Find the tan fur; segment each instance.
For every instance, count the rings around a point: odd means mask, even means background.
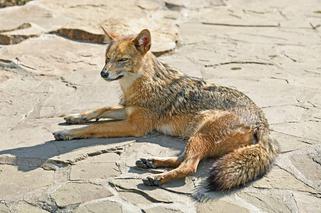
[[[129,36],[123,37],[107,34],[111,41],[106,52],[106,63],[100,75],[107,81],[119,80],[123,95],[119,106],[102,108],[89,112],[65,116],[66,123],[83,123],[95,119],[110,118],[115,120],[102,123],[95,123],[86,127],[76,129],[60,131],[54,133],[56,140],[68,140],[76,138],[107,137],[142,136],[154,130],[170,135],[184,138],[188,141],[183,155],[177,157],[145,159],[141,159],[136,162],[137,166],[143,168],[170,167],[175,168],[168,172],[144,179],[144,183],[150,185],[159,185],[178,178],[182,178],[196,171],[199,163],[202,159],[210,157],[219,158],[213,165],[208,181],[209,187],[215,190],[226,190],[243,185],[265,174],[277,154],[277,149],[269,137],[268,124],[262,111],[245,95],[237,90],[212,84],[208,84],[200,79],[189,77],[165,64],[159,62],[153,54],[149,52],[151,38],[148,30],[144,30],[136,36]]]

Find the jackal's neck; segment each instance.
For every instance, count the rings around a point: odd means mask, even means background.
[[[180,72],[159,61],[152,53],[147,53],[144,58],[142,65],[139,71],[138,70],[139,75],[134,77],[129,76],[128,78],[121,79],[120,83],[123,93],[123,100],[125,104],[132,105],[141,105],[147,101],[159,99],[158,97],[167,86],[173,81],[180,78],[183,74]]]

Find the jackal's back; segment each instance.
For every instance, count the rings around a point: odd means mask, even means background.
[[[168,66],[151,57],[148,66],[153,66],[154,73],[147,73],[133,84],[130,91],[135,91],[130,94],[125,94],[123,105],[133,105],[148,108],[161,118],[187,114],[196,114],[206,110],[216,110],[229,111],[234,113],[238,116],[242,123],[250,127],[258,128],[258,126],[266,128],[267,130],[268,124],[262,111],[251,99],[241,92],[231,88],[208,83],[201,79],[185,75],[179,71]]]

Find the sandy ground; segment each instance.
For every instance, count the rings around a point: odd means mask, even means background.
[[[153,1],[145,0],[109,1],[97,0],[34,0],[23,6],[0,8],[0,212],[244,212],[321,212],[321,68],[321,0],[278,1],[218,0],[163,0]],[[161,172],[161,170],[141,171],[134,166],[136,160],[141,157],[176,155],[183,150],[184,142],[180,139],[163,136],[155,133],[141,138],[96,139],[53,142],[52,132],[66,128],[74,128],[63,123],[62,115],[118,103],[120,90],[117,82],[107,83],[100,78],[99,74],[104,62],[105,41],[100,25],[121,34],[137,33],[143,28],[150,28],[153,37],[152,50],[162,60],[190,75],[201,77],[208,81],[236,88],[250,96],[264,111],[270,122],[272,134],[280,143],[281,153],[270,173],[247,187],[228,193],[207,193],[201,186],[202,180],[206,177],[211,160],[203,162],[197,173],[183,180],[177,181],[159,188],[142,186],[141,178],[148,174]]]

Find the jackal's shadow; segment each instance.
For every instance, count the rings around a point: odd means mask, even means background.
[[[82,148],[106,145],[106,148],[110,148],[123,145],[130,141],[134,141],[135,143],[139,143],[146,142],[155,143],[163,147],[166,147],[172,149],[183,149],[185,143],[176,141],[173,144],[171,137],[169,137],[157,134],[151,134],[144,137],[133,137],[111,138],[104,138],[100,139],[96,138],[66,141],[55,141],[53,140],[43,143],[32,146],[15,148],[11,149],[1,150],[0,153],[0,164],[2,163],[9,164],[17,166],[18,170],[26,172],[32,170],[36,169],[42,166],[47,160],[52,158],[56,156],[62,155]]]
[[[178,153],[184,151],[185,143],[182,139],[175,138],[158,134],[159,133],[153,133],[144,137],[124,137],[120,138],[86,139],[66,141],[57,141],[51,140],[44,143],[32,146],[9,149],[0,151],[0,163],[12,164],[20,171],[27,172],[42,167],[45,162],[55,157],[84,148],[105,145],[107,149],[118,146],[125,145],[128,141],[132,141],[135,143],[150,143],[157,144],[162,147],[171,149]],[[189,193],[186,194],[196,195],[195,199],[203,199],[207,193],[201,191],[205,189],[202,185],[197,187],[188,185],[186,181],[188,179],[179,179],[181,180],[176,180],[164,185],[162,189],[172,192],[178,191],[180,193],[185,194],[184,190]],[[196,173],[191,177],[205,179],[208,175],[209,169],[215,159],[209,159],[201,162]],[[128,175],[134,174],[153,173],[153,171],[139,169],[134,166],[128,168]],[[137,189],[146,191],[158,189],[156,187],[147,187],[142,184],[138,184]],[[227,195],[225,193],[221,194],[215,193],[205,197],[212,197],[216,198]],[[168,169],[164,168],[157,171],[158,172],[165,171]],[[82,151],[86,154],[86,149]]]

